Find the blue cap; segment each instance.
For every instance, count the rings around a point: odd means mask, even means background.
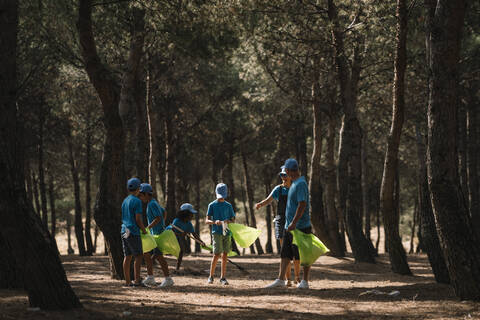
[[[285,170],[285,166],[281,166],[281,171],[279,172],[279,176],[283,176],[288,174],[286,172]]]
[[[137,178],[132,178],[128,180],[127,184],[127,188],[129,191],[133,191],[137,190],[140,186],[141,185],[141,181]]]
[[[227,185],[223,183],[218,183],[215,190],[216,194],[216,198],[218,199],[222,198],[226,198],[228,195],[228,190]]]
[[[153,193],[153,189],[151,185],[147,183],[142,183],[140,186],[140,191],[141,193],[145,193],[152,194]]]
[[[195,210],[194,210],[193,206],[189,203],[185,203],[180,206],[180,211],[185,211],[185,210],[189,211],[193,214],[197,214],[198,212]]]
[[[297,171],[299,167],[298,168],[298,163],[295,159],[291,158],[290,158],[286,160],[284,165],[285,169],[295,171]]]

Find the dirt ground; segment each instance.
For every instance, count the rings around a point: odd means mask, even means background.
[[[110,279],[107,258],[103,256],[86,257],[61,256],[70,282],[83,304],[83,309],[65,312],[29,311],[27,298],[24,292],[0,290],[0,319],[114,319],[118,318],[133,319],[272,319],[480,319],[480,303],[462,302],[457,299],[449,286],[435,283],[425,255],[410,255],[409,260],[414,276],[401,276],[391,273],[385,256],[381,256],[376,264],[355,264],[352,258],[338,259],[330,257],[322,257],[313,265],[309,290],[299,290],[294,287],[281,289],[264,289],[277,275],[279,257],[270,255],[236,257],[232,260],[248,270],[248,274],[243,273],[230,263],[228,267],[229,286],[220,286],[217,276],[213,285],[206,284],[210,256],[206,254],[186,257],[180,274],[174,275],[175,286],[167,289],[153,288],[122,288],[122,282]],[[376,295],[367,291],[375,289],[387,293],[397,290],[401,293],[397,296]],[[176,259],[168,257],[169,265],[172,271]],[[161,270],[156,265],[155,274],[160,281]],[[142,268],[143,275],[147,272]]]

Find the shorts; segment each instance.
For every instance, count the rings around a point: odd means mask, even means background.
[[[275,234],[275,238],[278,240],[282,239],[284,237],[285,229],[285,216],[281,216],[277,215],[274,220]]]
[[[151,251],[149,252],[151,256],[162,256],[163,254],[161,250],[157,247],[158,248],[155,248]]]
[[[176,235],[177,240],[179,244],[182,253],[183,251],[183,254],[186,250],[186,246],[187,248],[188,244],[185,237],[186,236]]]
[[[216,256],[217,255],[221,253],[227,253],[231,251],[231,236],[229,235],[225,236],[222,234],[218,234],[214,233],[213,236],[213,252]]]
[[[292,261],[295,257],[295,260],[300,260],[298,249],[298,247],[292,243],[293,239],[293,235],[285,229],[284,232],[284,236],[280,254],[281,254],[281,258],[287,258]],[[309,234],[313,233],[312,232],[312,227],[307,227],[309,228],[301,229],[297,229],[304,233]]]
[[[124,253],[124,256],[136,256],[141,255],[143,254],[142,243],[140,235],[138,235],[130,234],[128,238],[124,238],[122,233],[122,245]]]

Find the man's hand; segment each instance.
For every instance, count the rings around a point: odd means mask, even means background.
[[[216,225],[221,226],[222,225],[222,221],[218,220],[216,220],[215,223]]]
[[[258,210],[262,207],[262,204],[260,203],[256,203],[255,205],[255,209]]]
[[[147,232],[145,228],[143,228],[142,231],[143,234],[147,234]]]
[[[288,227],[287,230],[289,232],[295,229],[296,228],[296,224],[291,223]]]

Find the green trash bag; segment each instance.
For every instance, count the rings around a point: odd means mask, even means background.
[[[142,244],[143,253],[149,252],[150,251],[157,247],[157,244],[154,238],[150,233],[150,232],[147,227],[146,229],[147,233],[145,234],[144,235],[141,231],[140,233]]]
[[[251,246],[259,236],[261,234],[261,230],[250,227],[241,224],[233,223],[228,224],[228,228],[232,233],[234,239],[239,246],[243,248],[247,248]]]
[[[162,232],[161,234],[153,236],[155,240],[158,247],[163,254],[170,254],[178,258],[179,256],[180,251],[180,247],[177,239],[174,232],[170,229]]]
[[[293,229],[295,230],[290,231],[293,236],[293,243],[298,247],[300,259],[301,266],[310,266],[322,255],[330,251],[315,235],[311,234],[306,234],[297,229]]]
[[[213,252],[213,248],[212,245],[207,245],[205,246],[201,245],[201,248],[208,251]],[[235,251],[231,251],[226,255],[229,257],[233,257],[238,255]]]

